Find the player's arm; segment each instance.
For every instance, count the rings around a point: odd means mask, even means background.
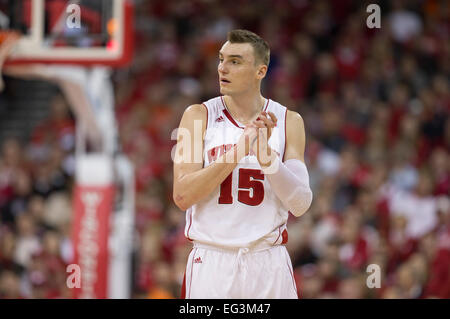
[[[298,113],[293,111],[287,110],[286,123],[286,147],[284,157],[284,162],[293,159],[299,160],[304,162],[305,140],[305,130],[303,118]]]
[[[246,128],[237,144],[230,150],[219,157],[209,166],[203,168],[203,140],[206,128],[207,114],[206,108],[200,104],[190,106],[186,109],[181,120],[177,135],[177,142],[174,163],[173,198],[175,203],[181,210],[185,210],[211,194],[226,178],[233,170],[241,159],[249,153],[249,143],[246,143],[246,136],[256,138],[256,129]],[[194,132],[195,125],[197,130],[201,127],[201,134]]]
[[[305,139],[305,132],[303,119],[297,112],[287,111],[286,122],[286,147],[284,157],[284,163],[274,152],[270,152],[270,160],[265,163],[260,162],[263,171],[267,177],[272,189],[277,196],[288,210],[294,215],[298,217],[305,213],[311,205],[312,199],[312,192],[309,185],[309,175],[304,161]],[[264,119],[265,123],[268,120]]]

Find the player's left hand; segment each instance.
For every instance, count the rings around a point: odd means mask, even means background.
[[[271,112],[267,113],[262,111],[257,120],[253,121],[252,123],[258,130],[258,137],[252,146],[252,153],[256,155],[258,160],[261,165],[268,165],[267,162],[271,152],[268,142],[272,133],[272,129],[276,126],[277,120],[276,116]]]
[[[272,128],[276,126],[277,124],[277,119],[274,113],[270,112],[266,113],[268,112],[262,111],[264,112],[261,112],[258,118],[252,122],[252,124],[262,130],[257,130],[260,131],[266,131],[267,140],[269,140],[272,132]]]

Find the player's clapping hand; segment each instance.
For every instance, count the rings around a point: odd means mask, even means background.
[[[249,154],[257,155],[257,157],[261,164],[263,156],[259,156],[263,153],[266,154],[271,152],[268,152],[268,141],[272,133],[272,129],[276,126],[277,120],[276,116],[271,112],[261,112],[258,118],[244,128],[244,131],[239,140],[237,144],[240,150],[245,150],[245,156]]]
[[[257,139],[258,130],[257,129],[255,125],[251,124],[247,125],[244,129],[244,131],[239,139],[238,144],[237,142],[239,150],[244,150],[245,156],[249,154],[251,149],[252,144],[254,144]]]
[[[268,143],[272,133],[272,129],[277,125],[277,119],[274,113],[270,112],[261,112],[260,116],[254,121],[251,123],[258,129],[258,133],[256,141],[252,145],[252,152],[257,155],[257,158],[260,164],[267,164],[268,157],[270,154],[270,149]]]
[[[272,132],[272,128],[276,126],[277,120],[276,116],[272,112],[268,112],[268,113],[263,111],[256,120],[255,120],[251,123],[256,126],[258,129],[266,134],[267,140],[269,140]]]
[[[263,111],[259,116],[257,119],[252,122],[253,125],[258,128],[258,139],[263,139],[259,141],[259,142],[263,148],[267,148],[267,144],[269,139],[270,139],[272,133],[272,129],[276,126],[277,122],[277,119],[274,113],[270,112],[267,112],[269,113]]]

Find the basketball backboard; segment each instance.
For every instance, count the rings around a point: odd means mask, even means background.
[[[0,10],[0,26],[4,32],[8,30],[19,30],[23,35],[14,49],[6,64],[41,63],[78,64],[88,65],[97,64],[109,65],[118,67],[127,64],[131,59],[133,51],[133,7],[130,0],[2,0]]]

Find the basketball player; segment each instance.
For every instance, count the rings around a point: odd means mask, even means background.
[[[267,43],[256,34],[245,30],[229,31],[227,40],[220,50],[218,69],[221,96],[209,100],[201,104],[191,105],[186,109],[180,122],[176,152],[180,156],[190,152],[194,155],[182,158],[196,158],[196,148],[200,153],[199,160],[175,160],[173,197],[177,206],[186,212],[186,222],[185,235],[194,245],[188,259],[182,291],[182,298],[298,298],[290,257],[284,245],[288,239],[286,226],[289,211],[296,216],[304,214],[311,204],[312,198],[307,169],[304,163],[305,133],[302,117],[276,102],[262,96],[260,91],[261,83],[268,70],[270,52]],[[189,133],[181,135],[180,130]]]

